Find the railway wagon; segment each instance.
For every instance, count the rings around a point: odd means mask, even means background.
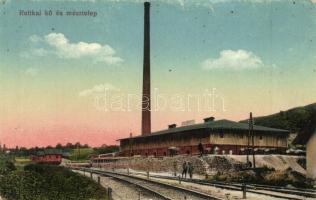
[[[118,164],[117,161],[127,159],[127,157],[120,157],[114,156],[112,157],[98,156],[90,159],[91,165],[93,167],[98,168],[113,169],[114,167],[117,168],[125,168],[128,166],[123,166]]]
[[[68,162],[70,163],[66,163],[66,166],[73,169],[86,168],[90,168],[92,166],[91,163],[92,162]]]

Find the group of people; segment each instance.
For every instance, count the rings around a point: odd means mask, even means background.
[[[191,180],[193,176],[193,172],[194,168],[192,163],[190,162],[185,161],[182,165],[183,170],[182,173],[182,178],[185,177],[186,179],[187,175],[188,173]]]

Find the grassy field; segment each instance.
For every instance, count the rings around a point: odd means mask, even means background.
[[[91,148],[81,148],[79,149],[74,149],[70,151],[70,160],[82,161],[83,160],[88,160],[90,155],[93,154],[93,149]]]
[[[20,165],[26,165],[31,163],[31,162],[30,158],[26,157],[15,157],[15,164]]]

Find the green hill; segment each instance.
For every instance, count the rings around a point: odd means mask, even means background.
[[[293,108],[286,111],[281,111],[278,113],[266,116],[256,117],[254,118],[254,122],[256,125],[260,125],[270,127],[284,129],[288,130],[294,133],[298,132],[300,129],[304,127],[311,118],[313,112],[316,112],[316,103],[300,107]],[[248,118],[247,120],[242,120],[241,122],[248,122]]]

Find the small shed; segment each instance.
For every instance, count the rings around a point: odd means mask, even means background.
[[[62,161],[62,151],[57,149],[43,149],[45,150],[38,151],[34,154],[31,157],[32,162],[40,164],[46,164],[59,165]]]

